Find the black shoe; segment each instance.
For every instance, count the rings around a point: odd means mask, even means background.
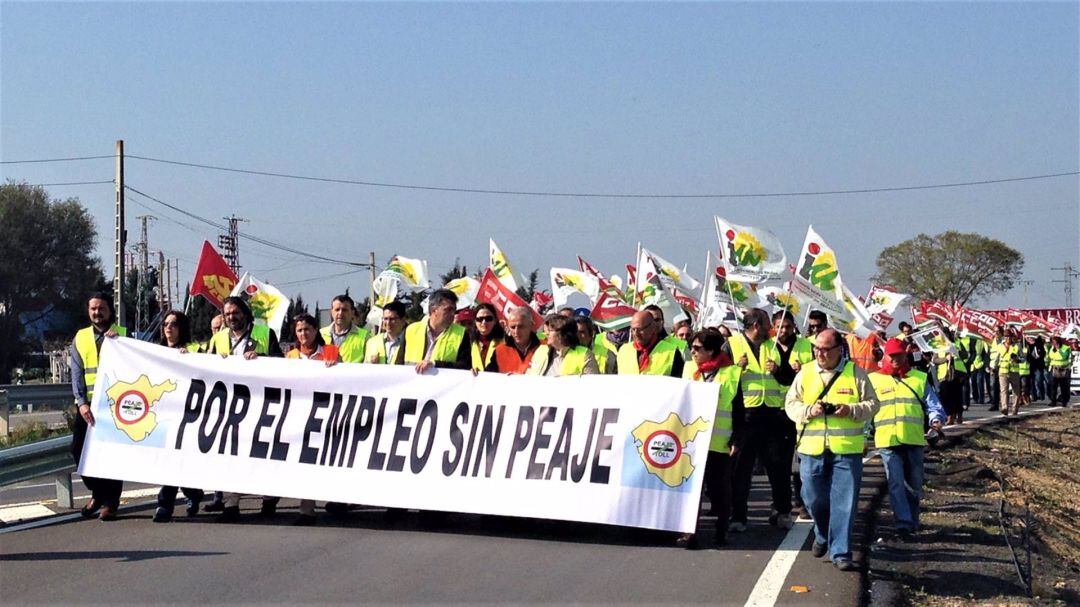
[[[101,504],[92,498],[80,509],[80,513],[83,518],[93,518],[101,508]]]
[[[699,546],[696,534],[686,533],[677,537],[675,543],[676,547],[692,550],[696,550]]]
[[[207,512],[220,512],[224,510],[224,506],[223,501],[215,499],[203,509]]]
[[[152,521],[156,523],[164,523],[171,522],[173,516],[171,512],[165,508],[161,507],[158,507],[155,512]]]
[[[240,511],[239,506],[231,506],[229,507],[223,507],[222,512],[215,521],[219,523],[237,523],[240,519]]]
[[[316,523],[316,517],[313,515],[307,515],[301,514],[293,523],[294,526],[314,526]]]
[[[186,508],[186,517],[192,517],[196,516],[199,512],[200,508],[200,503],[197,501],[190,501]]]
[[[825,543],[820,543],[815,541],[812,546],[811,552],[814,557],[819,558],[823,557],[827,552],[829,546]]]
[[[852,561],[847,559],[835,561],[835,565],[840,571],[847,572],[858,571],[858,566]]]
[[[260,516],[267,517],[273,516],[276,514],[278,499],[274,498],[275,499],[263,500],[260,512]]]
[[[714,544],[719,547],[720,546],[726,546],[728,542],[727,539],[727,535],[725,531],[717,530],[714,537]]]

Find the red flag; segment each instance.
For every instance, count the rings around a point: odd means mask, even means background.
[[[223,306],[222,300],[229,295],[237,283],[238,278],[226,262],[208,241],[204,241],[200,257],[190,289],[190,295],[201,295],[220,310]]]
[[[508,311],[514,307],[523,307],[529,310],[533,319],[535,329],[539,329],[543,324],[543,318],[518,295],[498,279],[489,267],[483,275],[475,301],[481,303],[491,303],[496,309],[501,319],[505,319]]]
[[[957,310],[957,334],[962,336],[965,335],[980,337],[988,341],[994,340],[996,333],[996,329],[1002,325],[998,318],[982,311],[960,307]]]
[[[921,311],[923,315],[940,321],[947,326],[953,325],[955,321],[955,313],[952,307],[945,303],[940,301],[927,301],[923,300],[920,304]]]
[[[592,310],[590,316],[597,325],[606,330],[616,330],[629,326],[631,317],[638,311],[607,292],[602,292]]]

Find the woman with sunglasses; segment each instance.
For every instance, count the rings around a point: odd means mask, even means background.
[[[719,395],[705,471],[705,490],[711,505],[707,514],[716,516],[715,544],[726,545],[732,498],[732,470],[731,456],[736,452],[735,439],[741,428],[744,417],[742,393],[739,384],[742,368],[734,364],[730,356],[723,351],[724,337],[717,328],[704,328],[689,338],[691,359],[685,367],[683,377],[692,381],[719,383]],[[691,533],[679,538],[679,545],[694,546],[697,540]]]
[[[200,345],[192,340],[190,319],[182,312],[177,310],[170,310],[165,314],[158,343],[168,348],[177,349],[183,352],[199,352]],[[158,493],[157,500],[158,505],[152,520],[157,523],[171,522],[173,516],[178,488],[174,486],[163,486]],[[190,501],[185,512],[190,517],[197,515],[204,493],[202,489],[182,488],[183,495]]]
[[[473,309],[473,323],[468,327],[471,340],[472,350],[472,368],[475,372],[487,369],[492,362],[497,345],[502,342],[505,336],[504,330],[498,319],[496,309],[491,303],[479,303]]]

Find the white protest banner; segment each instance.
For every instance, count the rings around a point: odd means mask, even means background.
[[[735,281],[758,283],[770,280],[781,280],[787,277],[787,258],[780,241],[771,231],[732,223],[718,216],[714,216],[716,231],[722,260],[729,279]]]
[[[652,376],[589,376],[552,378],[445,370],[419,376],[408,366],[341,364],[328,368],[321,362],[263,357],[253,360],[181,352],[117,337],[103,343],[92,408],[97,421],[88,434],[79,472],[85,475],[146,483],[214,488],[227,491],[395,507],[580,521],[684,532],[695,531],[705,464],[716,412],[717,384]]]

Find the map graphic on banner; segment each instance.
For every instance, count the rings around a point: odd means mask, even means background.
[[[261,357],[255,360],[178,351],[123,337],[104,340],[91,409],[99,421],[88,430],[78,471],[82,475],[160,485],[213,487],[225,491],[391,507],[589,522],[680,532],[695,531],[718,389],[716,384],[649,376],[581,376],[572,380],[443,369],[420,376],[409,366],[343,364],[328,368],[318,361]]]
[[[787,277],[787,258],[780,241],[771,231],[732,223],[718,216],[714,216],[716,230],[723,266],[730,280],[754,283],[758,283],[770,280],[781,280]]]
[[[275,287],[256,278],[249,273],[245,273],[232,291],[231,295],[240,297],[246,300],[254,315],[256,324],[264,324],[275,331],[280,331],[286,319],[291,300]]]
[[[169,379],[153,386],[146,375],[140,375],[135,382],[115,382],[106,392],[113,421],[116,427],[134,441],[142,441],[157,428],[156,414],[151,410],[164,394],[176,390],[176,383]]]
[[[648,472],[657,477],[666,485],[673,488],[679,487],[691,476],[695,469],[691,456],[685,451],[687,444],[695,440],[698,435],[711,429],[710,423],[699,417],[690,424],[684,424],[676,413],[671,413],[663,422],[645,421],[632,431],[638,453]]]

